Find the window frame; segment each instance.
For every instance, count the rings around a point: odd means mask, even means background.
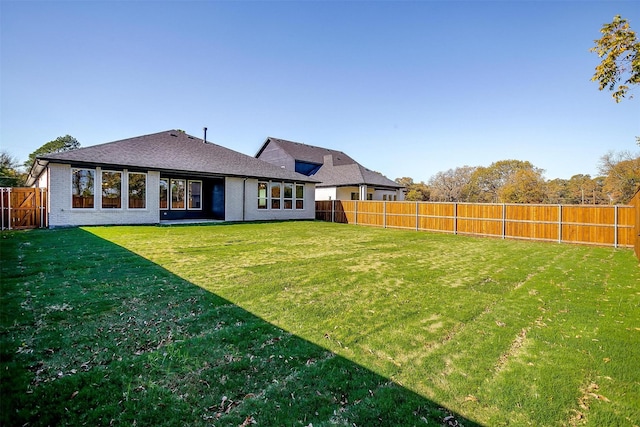
[[[270,192],[269,190],[270,197],[270,202],[271,200],[270,206],[271,210],[282,210],[282,197],[283,193],[282,188],[282,182],[270,182]],[[274,195],[274,190],[277,190],[277,195]]]
[[[268,210],[269,204],[269,183],[266,181],[258,181],[257,192],[258,190],[258,195],[257,200],[258,204],[257,206],[258,210]],[[261,193],[262,190],[263,196]]]
[[[143,209],[147,209],[148,182],[147,173],[141,172],[132,172],[128,171],[127,174],[127,209],[139,210]],[[140,199],[143,200],[143,206],[139,207],[131,207],[131,198],[132,194],[131,189],[131,179],[132,175],[140,175],[144,176],[144,197]]]
[[[202,211],[203,207],[202,206],[203,180],[187,180],[187,193],[186,197],[187,203],[187,210],[195,210]],[[192,207],[192,199],[193,197],[191,184],[199,184],[199,192],[198,197],[199,197],[198,201],[199,205],[198,207]]]
[[[303,210],[304,208],[304,202],[305,186],[306,185],[302,184],[295,183],[295,189],[294,198],[295,202],[294,202],[296,211],[297,210]],[[301,190],[301,195],[299,196],[298,190]]]
[[[183,178],[171,178],[169,187],[170,195],[170,210],[186,210],[187,204],[186,196],[187,194],[187,180]],[[174,206],[174,184],[172,183],[182,181],[182,207],[178,207]]]
[[[102,170],[100,175],[101,179],[100,183],[101,195],[101,209],[112,210],[119,209],[123,209],[123,172],[114,170]],[[105,189],[104,185],[105,183],[104,179],[106,174],[116,174],[120,177],[119,181],[119,202],[118,206],[105,206],[105,199],[111,199],[116,200],[118,197],[105,197]]]
[[[159,180],[159,209],[162,210],[168,210],[170,205],[170,178],[162,178],[162,176]],[[166,207],[162,207],[162,190],[163,192],[162,183],[164,182],[166,183],[166,187],[164,189],[166,203]]]
[[[96,209],[96,204],[95,206],[96,198],[96,178],[97,170],[88,168],[77,168],[71,167],[71,210],[83,210]],[[74,179],[77,175],[76,176],[76,171],[86,171],[92,173],[92,183],[91,187],[86,187],[91,189],[91,206],[87,207],[78,207],[74,206],[74,197],[85,197],[77,195],[79,196],[74,195],[75,186],[74,183]]]

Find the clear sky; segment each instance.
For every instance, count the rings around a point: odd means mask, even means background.
[[[638,150],[634,137],[640,134],[640,88],[635,89],[636,98],[616,104],[608,91],[602,93],[590,79],[599,60],[590,50],[602,26],[620,13],[640,35],[640,2],[636,1],[261,1],[0,1],[1,78],[0,145],[23,162],[38,146],[70,133],[86,146],[177,128],[200,138],[206,125],[210,141],[252,156],[269,136],[342,150],[365,166],[393,179],[406,176],[425,182],[437,172],[461,166],[489,166],[492,162],[509,159],[527,160],[546,171],[545,178],[567,178],[579,173],[596,175],[599,158],[608,151]]]

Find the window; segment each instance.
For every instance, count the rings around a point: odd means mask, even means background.
[[[258,185],[258,209],[267,209],[267,197],[268,183],[266,182],[259,182]]]
[[[118,209],[122,207],[122,172],[106,171],[102,171],[102,209],[112,209],[116,208]]]
[[[201,198],[202,181],[188,181],[188,209],[198,210],[202,209]]]
[[[293,184],[291,183],[284,183],[284,209],[293,209]]]
[[[386,201],[387,200],[387,196],[385,193],[383,196],[383,201]]]
[[[88,169],[72,169],[72,208],[94,208],[94,189],[95,171]]]
[[[309,176],[313,175],[318,172],[318,171],[322,166],[322,164],[318,164],[314,163],[300,161],[296,160],[295,163],[295,171],[304,175]]]
[[[168,179],[164,178],[160,178],[159,197],[159,205],[160,209],[168,209],[169,191],[169,183]]]
[[[296,187],[296,192],[295,196],[296,200],[295,202],[296,204],[295,208],[298,209],[304,209],[304,185],[297,184]]]
[[[131,209],[146,209],[146,174],[142,173],[128,173],[128,207]]]
[[[281,193],[281,187],[280,183],[272,183],[271,186],[271,209],[281,209],[281,199],[280,201]]]
[[[359,193],[355,192],[352,192],[351,195],[351,200],[359,200]]]
[[[373,195],[372,193],[368,193],[367,196],[367,200],[373,200]]]
[[[171,179],[171,209],[185,209],[185,179]]]

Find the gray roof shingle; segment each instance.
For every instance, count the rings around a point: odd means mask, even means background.
[[[275,144],[295,160],[319,164],[324,164],[313,177],[319,181],[318,187],[337,186],[356,186],[362,184],[379,187],[394,188],[403,188],[403,186],[388,178],[378,172],[373,171],[363,166],[342,151],[334,150],[276,138],[270,136],[255,156],[258,157],[268,144]],[[324,163],[326,154],[332,156],[333,165]]]
[[[66,162],[80,164],[92,164],[116,167],[131,167],[154,170],[216,175],[276,179],[304,182],[317,182],[317,180],[290,170],[286,170],[256,158],[232,150],[189,135],[181,131],[171,130],[82,148],[62,153],[50,154],[38,157],[41,159],[56,162]]]

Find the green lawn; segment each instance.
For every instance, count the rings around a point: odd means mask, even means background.
[[[272,223],[168,227],[106,227],[2,233],[2,303],[0,325],[1,400],[0,425],[229,425],[314,425],[454,425],[542,425],[640,426],[640,267],[630,250],[487,239],[316,222]]]

